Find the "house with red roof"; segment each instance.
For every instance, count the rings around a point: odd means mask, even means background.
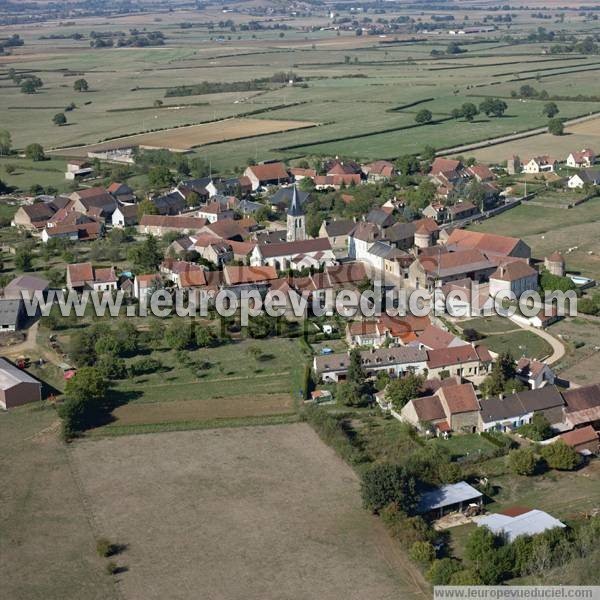
[[[82,291],[86,289],[97,291],[109,291],[117,289],[117,278],[114,267],[102,268],[96,268],[89,262],[84,263],[75,263],[67,265],[66,280],[67,289],[78,291]]]
[[[492,255],[523,258],[527,259],[531,258],[531,248],[522,240],[518,238],[488,233],[484,233],[462,229],[453,229],[446,242],[446,246],[450,251],[454,251],[468,249],[476,249],[488,256]]]
[[[568,155],[566,162],[567,166],[574,168],[587,168],[592,166],[596,161],[596,156],[594,151],[590,149],[582,149],[581,151],[573,152]]]
[[[248,178],[251,184],[252,191],[256,191],[260,188],[272,185],[281,185],[290,181],[290,177],[283,163],[279,162],[272,162],[248,166],[242,175]]]
[[[429,376],[434,377],[438,377],[442,374],[452,377],[462,377],[466,378],[484,375],[488,373],[491,367],[493,360],[486,346],[468,344],[468,345],[449,348],[445,348],[428,351],[427,367],[429,371]]]
[[[508,259],[501,262],[495,271],[490,275],[489,282],[489,294],[493,297],[500,293],[511,293],[518,297],[526,291],[536,291],[538,282],[538,272],[525,261],[521,259]]]

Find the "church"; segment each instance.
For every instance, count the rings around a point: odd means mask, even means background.
[[[250,262],[252,266],[262,266],[266,265],[273,266],[278,271],[284,271],[289,269],[298,270],[305,268],[311,268],[318,269],[322,266],[331,266],[337,263],[329,238],[322,238],[308,239],[306,232],[306,218],[299,199],[296,187],[294,185],[292,199],[287,212],[287,227],[286,242],[279,242],[262,244],[255,247],[251,255]]]

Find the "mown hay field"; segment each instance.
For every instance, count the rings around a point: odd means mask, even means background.
[[[258,136],[314,126],[316,123],[300,121],[290,121],[265,119],[233,118],[227,120],[184,127],[122,138],[104,143],[62,151],[72,155],[85,155],[90,151],[99,151],[111,148],[121,148],[133,146],[139,146],[146,149],[167,149],[177,152],[184,152],[196,147],[214,143]]]
[[[306,424],[165,433],[110,438],[74,443],[72,455],[86,500],[100,535],[129,546],[115,561],[128,569],[118,577],[124,600],[186,599],[201,596],[234,600],[319,598],[323,600],[358,599],[425,598],[426,588],[419,573],[394,546],[382,524],[361,508],[358,478]]]

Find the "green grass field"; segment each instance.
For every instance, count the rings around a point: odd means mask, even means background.
[[[0,126],[10,128],[17,148],[35,141],[52,148],[93,143],[113,137],[234,116],[253,111],[277,108],[256,117],[280,119],[304,119],[321,123],[317,128],[210,145],[197,149],[196,154],[209,158],[216,169],[229,171],[250,159],[292,158],[301,155],[347,155],[358,158],[371,159],[421,151],[426,144],[442,148],[545,125],[540,103],[525,103],[510,98],[510,91],[532,76],[534,85],[555,94],[591,93],[595,73],[584,69],[600,68],[594,58],[575,55],[549,56],[542,53],[543,43],[511,45],[499,39],[507,30],[502,26],[486,40],[481,37],[460,40],[463,54],[432,56],[431,51],[443,51],[452,39],[446,34],[416,41],[398,40],[316,29],[307,33],[302,28],[325,24],[324,15],[290,21],[293,28],[280,37],[274,30],[223,32],[223,36],[208,30],[200,14],[186,13],[186,20],[197,26],[183,30],[173,16],[137,18],[135,25],[162,31],[167,38],[164,47],[95,49],[89,48],[89,32],[127,29],[124,22],[88,21],[68,27],[54,23],[30,31],[21,30],[26,45],[0,66],[0,77],[11,67],[39,75],[45,84],[37,94],[25,95],[7,78],[0,79]],[[165,98],[166,88],[208,81],[238,82],[291,70],[303,79],[300,85],[275,87],[262,91],[217,93],[208,95]],[[507,115],[500,119],[481,116],[474,122],[445,121],[411,129],[417,111],[425,107],[433,113],[434,119],[446,119],[452,110],[465,102],[479,103],[486,95],[509,96]],[[561,117],[568,118],[600,110],[600,103],[561,101]],[[516,34],[538,27],[536,20],[519,13],[510,28]],[[52,117],[72,102],[78,107],[67,113],[68,125],[60,128],[52,124]],[[44,34],[69,34],[76,30],[86,36],[80,41],[39,39]],[[73,81],[84,76],[90,85],[89,93],[74,92]],[[585,31],[589,25],[567,18],[563,27]],[[239,13],[234,20],[245,24],[253,18]],[[152,108],[155,100],[164,100],[164,107]]]
[[[517,331],[517,332],[495,335],[490,335],[481,342],[492,351],[499,354],[505,352],[509,352],[517,359],[523,356],[540,359],[552,355],[552,350],[548,343],[540,337],[533,333],[526,331]]]

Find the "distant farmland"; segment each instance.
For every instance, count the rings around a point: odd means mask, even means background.
[[[137,146],[148,149],[166,149],[177,152],[185,152],[197,147],[218,142],[223,142],[310,127],[316,126],[313,122],[240,118],[234,118],[205,124],[183,127],[145,134],[130,136],[98,144],[70,149],[63,149],[60,153],[72,155],[85,155],[90,151]]]

